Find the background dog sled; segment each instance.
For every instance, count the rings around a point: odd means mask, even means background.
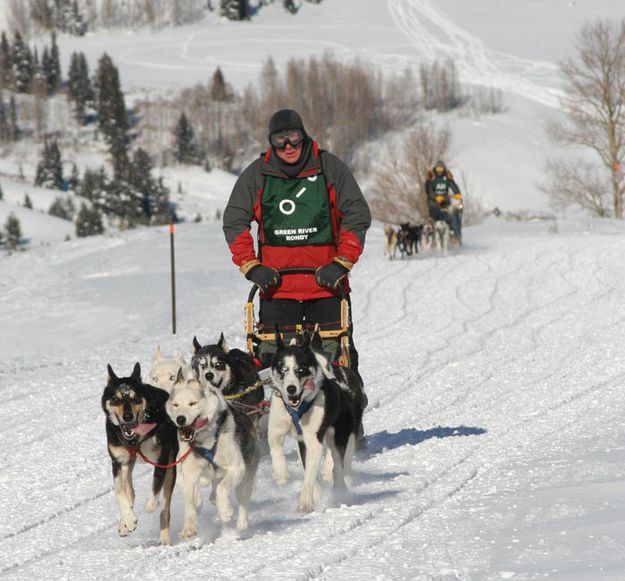
[[[318,331],[322,340],[326,339],[337,340],[339,348],[338,363],[342,366],[351,368],[350,345],[351,336],[350,315],[350,307],[347,293],[343,285],[340,289],[341,306],[339,327],[335,329],[324,329]],[[244,309],[244,324],[246,335],[248,352],[259,361],[259,346],[265,341],[276,343],[276,332],[266,332],[255,318],[254,301],[258,288],[254,285],[249,294]],[[299,274],[303,273],[315,274],[316,268],[296,267],[298,268],[287,268],[279,270],[280,275]],[[294,329],[294,333],[299,334],[305,330],[301,324]]]

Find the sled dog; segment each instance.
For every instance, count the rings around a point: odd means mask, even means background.
[[[364,390],[356,375],[346,368],[333,368],[321,351],[310,343],[321,342],[305,333],[300,345],[286,346],[276,330],[278,350],[273,360],[271,373],[274,390],[270,407],[268,436],[274,479],[278,485],[283,485],[289,480],[283,447],[285,438],[289,434],[297,439],[304,468],[304,479],[298,505],[299,511],[308,512],[314,510],[315,497],[317,493],[317,478],[320,471],[324,449],[329,448],[333,457],[333,487],[340,491],[346,489],[344,476],[351,474],[351,463],[355,445],[361,429],[362,412],[364,408]]]
[[[398,242],[398,237],[397,232],[393,226],[389,224],[385,224],[384,229],[384,256],[388,255],[390,260],[395,259],[397,250]]]
[[[232,410],[226,403],[220,390],[212,387],[203,387],[195,377],[185,377],[181,370],[166,405],[167,413],[177,426],[180,446],[179,459],[186,455],[178,466],[180,481],[184,498],[184,524],[180,536],[183,540],[197,535],[197,508],[200,504],[199,487],[212,483],[219,520],[225,525],[232,519],[233,510],[229,497],[231,491],[235,489],[238,503],[237,530],[241,531],[247,528],[247,514],[259,458],[258,445],[256,431],[249,417]]]
[[[106,416],[106,434],[115,487],[115,492],[121,515],[118,527],[119,536],[126,536],[136,529],[137,517],[134,511],[134,501],[135,495],[131,476],[138,455],[143,462],[145,457],[152,462],[164,466],[174,462],[178,449],[176,429],[165,413],[165,403],[169,396],[164,390],[142,383],[140,366],[137,362],[130,377],[117,377],[112,368],[108,364],[108,381],[103,393],[101,403]],[[170,544],[170,504],[176,477],[175,468],[155,467],[152,480],[151,495],[144,506],[147,513],[155,511],[159,502],[159,493],[163,489],[163,507],[160,517],[160,544]]]
[[[435,223],[430,217],[423,226],[422,235],[422,245],[425,250],[430,250],[434,247],[436,234],[435,231]]]
[[[244,392],[249,388],[259,383],[258,371],[253,359],[248,353],[238,349],[230,349],[222,333],[217,344],[202,346],[195,336],[193,340],[193,348],[192,367],[200,384],[205,388],[211,387],[220,391],[225,396],[235,396]],[[264,388],[259,384],[257,388],[235,399],[229,399],[228,402],[235,408],[243,412],[255,411],[256,407],[264,398]],[[259,414],[253,414],[256,419]]]
[[[436,248],[443,256],[447,256],[448,252],[449,241],[450,235],[450,228],[447,222],[442,220],[440,220],[435,222],[434,226],[435,232],[435,244]]]
[[[178,351],[173,357],[164,357],[159,346],[157,346],[153,356],[151,369],[149,375],[149,382],[155,386],[170,392],[176,380],[180,368],[186,369],[189,367],[182,354]]]

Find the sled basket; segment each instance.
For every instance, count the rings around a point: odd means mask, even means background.
[[[338,362],[341,366],[350,367],[350,320],[349,303],[345,289],[341,288],[340,296],[341,302],[340,327],[333,329],[318,330],[321,339],[338,339],[340,348]],[[257,346],[264,341],[274,342],[276,338],[276,332],[265,332],[255,318],[254,305],[254,299],[259,289],[254,285],[250,291],[247,301],[244,307],[244,325],[247,341],[247,349],[251,356],[255,356]],[[298,267],[296,268],[287,268],[278,270],[280,275],[299,274],[303,273],[312,274],[316,273],[316,268]],[[294,330],[298,333],[302,333],[305,329],[300,323]]]

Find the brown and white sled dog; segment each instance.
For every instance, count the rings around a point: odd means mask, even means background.
[[[189,366],[180,352],[177,352],[174,356],[168,357],[164,356],[161,351],[160,346],[157,346],[153,356],[151,369],[149,375],[149,382],[153,385],[170,392],[177,378],[179,370],[182,368],[185,373]]]
[[[135,494],[132,481],[132,474],[138,455],[143,462],[144,457],[157,464],[164,466],[174,462],[178,449],[176,429],[165,412],[165,402],[169,396],[164,390],[142,383],[140,366],[137,362],[130,377],[117,377],[109,364],[108,369],[108,381],[104,390],[101,403],[106,416],[106,429],[108,449],[111,460],[117,500],[121,514],[118,529],[120,536],[126,536],[136,529],[138,519],[134,511]],[[160,518],[160,544],[170,544],[170,504],[176,477],[175,467],[154,467],[151,494],[145,505],[146,513],[155,511],[159,502],[159,493],[163,489],[163,507]]]
[[[220,391],[211,387],[203,387],[195,377],[184,377],[181,371],[166,406],[168,414],[177,426],[180,446],[179,459],[186,454],[185,458],[178,466],[178,477],[183,491],[185,512],[183,528],[180,535],[183,540],[197,535],[197,509],[200,504],[199,486],[212,483],[219,520],[225,525],[232,519],[233,511],[229,494],[235,489],[238,503],[237,531],[247,529],[247,514],[259,458],[256,430],[248,417],[233,410],[227,405]]]
[[[388,255],[390,260],[393,260],[396,256],[397,249],[398,245],[398,236],[397,232],[393,226],[389,224],[385,224],[384,229],[384,256]]]
[[[364,394],[361,383],[356,376],[347,370],[340,372],[345,381],[342,386],[326,358],[317,350],[313,349],[310,335],[306,334],[300,345],[285,345],[278,334],[278,349],[272,364],[272,382],[274,389],[270,410],[268,435],[274,480],[279,485],[284,485],[289,478],[284,452],[284,440],[288,434],[298,440],[304,468],[304,478],[298,505],[300,511],[309,512],[313,511],[318,488],[317,483],[325,448],[331,451],[333,463],[333,483],[335,490],[346,490],[344,476],[351,474],[351,463],[357,438],[361,428]]]

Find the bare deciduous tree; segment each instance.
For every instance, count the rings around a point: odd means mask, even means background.
[[[431,125],[422,125],[411,131],[402,139],[399,145],[389,146],[383,156],[384,160],[374,169],[372,191],[374,195],[371,204],[374,217],[386,222],[395,223],[406,221],[415,222],[428,216],[425,186],[427,172],[438,159],[449,159],[451,145],[451,133],[447,128],[439,129]]]
[[[564,92],[563,105],[567,118],[565,122],[553,124],[549,129],[550,136],[558,143],[579,148],[587,154],[584,159],[568,161],[550,161],[547,166],[551,181],[542,187],[552,198],[556,206],[575,204],[590,210],[600,216],[610,215],[610,200],[613,214],[616,218],[623,219],[623,200],[625,185],[621,168],[625,155],[625,18],[618,23],[607,21],[596,21],[585,25],[576,38],[577,58],[561,62],[561,71],[564,78]]]

